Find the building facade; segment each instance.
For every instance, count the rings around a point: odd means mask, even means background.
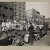
[[[45,22],[45,16],[43,15],[39,15],[39,24],[44,24]]]
[[[16,18],[16,20],[20,20],[18,21],[23,20],[24,20],[25,16],[25,2],[14,2],[14,15]]]
[[[31,22],[37,23],[38,18],[40,14],[41,13],[34,9],[30,9],[32,10],[27,10],[26,15],[27,13],[27,20],[29,21],[33,21]]]
[[[50,18],[45,19],[45,22],[49,23],[48,24],[48,28],[50,28]]]
[[[1,17],[3,21],[6,21],[7,19],[12,20],[14,15],[14,3],[12,2],[0,2],[0,17],[1,15],[0,19]]]
[[[27,20],[30,21],[34,22],[36,24],[43,24],[43,23],[45,19],[44,15],[40,15],[40,12],[36,11],[38,10],[32,9],[30,10],[29,10],[26,12],[27,16]]]

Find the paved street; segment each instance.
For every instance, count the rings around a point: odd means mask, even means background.
[[[33,45],[26,44],[23,46],[50,46],[50,31],[48,31],[47,36],[42,37],[40,40],[36,41],[35,41]],[[12,46],[11,44],[10,46]]]
[[[47,36],[45,36],[39,40],[34,42],[33,46],[50,46],[50,31],[48,31]],[[26,44],[25,44],[25,46],[31,46]]]
[[[40,40],[36,41],[33,42],[35,43],[31,46],[50,46],[50,31],[48,31],[47,36],[42,37]],[[30,46],[32,45],[26,44],[23,46]],[[12,46],[11,44],[10,46]],[[3,37],[4,37],[4,36],[3,35]]]

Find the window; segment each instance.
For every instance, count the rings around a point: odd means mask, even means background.
[[[24,14],[23,15],[24,17]]]
[[[16,1],[15,3],[17,3]]]
[[[1,4],[0,7],[2,7]]]
[[[10,18],[13,18],[11,15]]]
[[[20,12],[22,11],[20,10],[19,10]]]
[[[0,1],[0,3],[1,3],[1,2]]]
[[[21,6],[18,7],[21,8]]]
[[[0,15],[1,17],[1,12]]]
[[[44,16],[43,16],[44,18],[46,17]]]
[[[5,14],[2,14],[3,17],[5,17]]]
[[[6,22],[6,19],[4,19],[4,22]]]
[[[4,6],[5,9],[8,9],[8,7]]]
[[[2,6],[1,9],[2,11]]]
[[[21,13],[18,14],[21,15]]]
[[[16,12],[15,13],[16,15]]]
[[[5,6],[7,3],[8,2],[4,2]]]
[[[23,17],[25,17],[25,14],[23,14]]]
[[[20,5],[22,4],[20,3],[19,3]]]
[[[37,11],[38,15],[39,14],[41,13]]]
[[[8,4],[12,7],[13,6],[13,2],[11,2]]]
[[[14,5],[17,6],[17,4]]]
[[[25,3],[24,1],[23,3]]]
[[[25,13],[25,10],[23,10],[23,13]]]
[[[13,10],[11,7],[10,10]]]
[[[15,9],[16,11],[16,8]]]
[[[23,9],[25,9],[24,7]]]

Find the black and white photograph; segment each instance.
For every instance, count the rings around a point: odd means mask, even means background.
[[[50,46],[50,3],[46,2],[0,2],[0,46]]]

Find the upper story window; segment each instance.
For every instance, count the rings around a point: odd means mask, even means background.
[[[20,10],[19,10],[20,12],[22,11]]]
[[[8,9],[8,7],[4,6],[5,9]]]
[[[5,14],[2,14],[2,17],[5,18],[6,18]]]
[[[21,5],[21,3],[18,4]]]
[[[25,9],[24,7],[23,9]]]
[[[11,7],[10,10],[13,10]]]
[[[25,3],[24,1],[23,3]]]
[[[17,4],[14,5],[17,6]]]
[[[15,13],[16,15],[16,12]]]
[[[4,2],[5,6],[7,3],[8,2]]]
[[[16,8],[15,9],[16,11]]]
[[[3,6],[1,5],[0,5],[1,8]]]
[[[0,9],[2,10],[2,5],[0,5]]]
[[[13,6],[13,2],[10,2],[9,4],[12,8]]]
[[[18,2],[13,2],[16,3]]]
[[[18,7],[21,8],[21,6]]]
[[[21,13],[18,14],[21,15]]]
[[[1,17],[1,12],[0,15]]]
[[[39,14],[41,13],[37,11],[38,15]]]

